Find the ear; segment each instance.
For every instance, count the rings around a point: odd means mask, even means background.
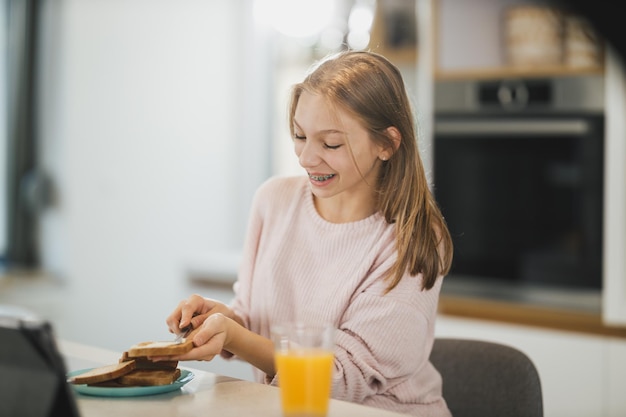
[[[395,153],[399,147],[401,142],[402,137],[400,131],[394,126],[389,126],[385,131],[386,135],[391,139],[392,143],[392,147],[382,149],[379,158],[384,161],[388,160]]]

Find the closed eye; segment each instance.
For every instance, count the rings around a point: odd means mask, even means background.
[[[334,150],[339,148],[343,145],[340,144],[338,145],[330,145],[326,143],[323,144],[323,145],[325,149]],[[294,133],[293,136],[294,140],[304,141],[307,139],[305,135],[297,134],[299,133]]]

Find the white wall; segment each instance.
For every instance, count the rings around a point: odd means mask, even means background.
[[[265,102],[271,85],[267,36],[252,22],[252,0],[57,0],[43,3],[39,125],[41,166],[52,178],[56,196],[54,204],[42,213],[39,234],[43,268],[67,285],[67,303],[58,303],[56,291],[50,291],[48,310],[62,337],[119,351],[138,341],[169,337],[163,320],[180,300],[190,295],[186,280],[189,268],[202,257],[220,260],[241,248],[252,193],[270,172],[268,125]],[[249,370],[224,370],[217,360],[210,363],[210,369],[238,377],[248,377]],[[227,302],[233,293],[226,288],[205,291],[205,295]]]
[[[44,267],[73,280],[90,280],[96,285],[118,276],[135,276],[137,280],[180,279],[187,259],[204,252],[238,250],[242,242],[248,199],[268,169],[264,158],[257,162],[245,160],[246,141],[263,145],[264,135],[257,126],[252,126],[241,106],[241,95],[255,96],[243,91],[245,68],[255,64],[244,57],[247,20],[247,1],[159,0],[60,0],[45,3],[45,30],[43,34],[42,106],[40,127],[42,164],[53,177],[58,199],[55,205],[43,214],[40,236]],[[243,186],[241,178],[255,178]],[[241,137],[244,124],[247,137]]]

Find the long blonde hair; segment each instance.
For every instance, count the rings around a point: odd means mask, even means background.
[[[429,188],[422,161],[418,150],[416,132],[412,107],[407,95],[402,76],[398,68],[381,55],[364,51],[344,51],[328,57],[317,63],[302,82],[295,85],[292,90],[289,111],[289,124],[292,136],[295,132],[293,120],[298,101],[303,91],[325,96],[329,101],[354,115],[370,133],[370,137],[375,143],[391,149],[398,148],[388,160],[383,162],[376,186],[377,196],[376,209],[382,213],[388,223],[395,224],[397,259],[387,276],[389,283],[387,291],[393,289],[400,281],[407,270],[413,276],[423,273],[423,290],[432,288],[438,276],[448,274],[452,260],[453,245],[446,223]],[[400,143],[395,145],[389,134],[388,127],[395,127],[401,135]]]

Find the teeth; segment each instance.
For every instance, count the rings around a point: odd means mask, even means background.
[[[313,175],[309,175],[310,178],[316,181],[324,181],[334,177],[334,174],[330,174],[328,175],[319,176]]]

